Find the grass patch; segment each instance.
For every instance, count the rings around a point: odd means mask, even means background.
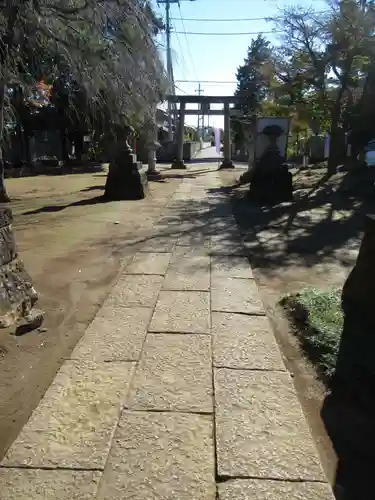
[[[321,290],[314,288],[308,288],[299,293],[286,296],[281,300],[281,304],[286,310],[296,329],[297,334],[303,349],[316,368],[319,375],[326,383],[332,375],[335,369],[344,319],[343,312],[341,306],[341,291],[337,290]]]

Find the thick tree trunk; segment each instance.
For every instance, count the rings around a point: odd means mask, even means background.
[[[338,128],[334,127],[331,128],[330,141],[330,147],[328,161],[328,173],[332,175],[336,173],[337,168],[338,164]]]
[[[4,125],[4,112],[5,100],[6,86],[4,82],[0,82],[0,203],[10,202],[10,199],[6,191],[5,182],[5,168],[3,154],[4,136],[5,132]]]
[[[69,159],[68,148],[68,136],[67,131],[65,127],[61,127],[60,130],[61,150],[62,160],[65,164],[67,163]]]
[[[30,140],[31,135],[28,133],[24,131],[23,137],[24,143],[24,156],[26,165],[31,165],[32,161],[31,155]]]
[[[336,170],[341,156],[340,145],[340,136],[339,138],[340,129],[339,125],[341,113],[341,102],[343,91],[341,88],[332,109],[331,116],[331,122],[330,145],[330,149],[328,161],[328,173],[332,175],[336,173]]]
[[[353,58],[349,56],[345,63],[342,75],[339,77],[335,68],[333,68],[340,81],[340,87],[337,94],[336,99],[331,112],[331,135],[330,152],[328,162],[328,173],[332,175],[336,172],[339,161],[344,156],[341,148],[342,142],[340,135],[340,127],[339,125],[342,111],[341,107],[344,94],[348,87],[349,77],[353,62]]]
[[[31,165],[31,150],[30,145],[31,129],[27,120],[22,120],[21,124],[20,125],[20,131],[19,131],[22,150],[22,163],[25,165]]]
[[[82,162],[84,147],[84,136],[82,132],[80,131],[76,131],[74,135],[74,140],[75,156],[75,160],[80,163]]]
[[[18,124],[16,128],[17,142],[20,146],[20,165],[28,164],[28,143],[27,145],[28,141],[26,134],[24,130],[20,124]]]
[[[20,149],[19,164],[20,167],[24,162],[25,160],[25,151],[24,134],[22,128],[20,124],[16,124],[16,135],[17,139],[16,144],[18,144]]]

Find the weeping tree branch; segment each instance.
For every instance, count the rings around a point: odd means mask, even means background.
[[[3,142],[7,86],[14,82],[29,85],[41,78],[43,74],[53,78],[64,74],[67,82],[75,81],[84,88],[87,95],[88,109],[98,107],[99,113],[109,119],[108,125],[134,123],[138,125],[152,118],[152,110],[159,101],[163,92],[165,77],[156,42],[154,38],[158,20],[147,1],[135,0],[58,0],[6,0],[0,3],[0,40],[1,88],[3,95],[0,99],[0,147]],[[0,193],[5,191],[3,176],[3,165],[0,160]]]

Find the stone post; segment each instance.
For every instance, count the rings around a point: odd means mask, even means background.
[[[176,159],[173,163],[171,168],[178,169],[185,169],[186,167],[183,160],[184,133],[185,111],[186,102],[182,101],[180,103],[179,121],[177,137],[177,146]]]
[[[230,109],[229,102],[225,102],[224,105],[224,158],[220,168],[234,168],[234,165],[231,159],[231,149],[230,132],[231,134],[230,127]]]
[[[156,153],[154,149],[150,146],[149,145],[148,158],[148,164],[147,175],[152,175],[160,173],[156,170]]]
[[[160,178],[161,176],[160,172],[156,168],[156,149],[158,148],[159,144],[157,140],[158,139],[157,135],[158,127],[157,129],[156,116],[155,118],[155,122],[150,125],[150,136],[148,139],[147,147],[148,151],[148,162],[147,177],[151,179]]]
[[[162,174],[156,168],[156,153],[155,149],[150,149],[148,153],[148,168],[146,173],[148,178],[151,180],[154,179],[160,179],[162,178]]]

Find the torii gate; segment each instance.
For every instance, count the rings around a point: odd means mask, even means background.
[[[172,103],[179,104],[179,118],[177,134],[177,151],[176,160],[171,167],[176,168],[185,168],[183,160],[184,125],[186,115],[195,115],[199,113],[205,115],[224,115],[224,157],[220,168],[233,168],[234,166],[231,157],[230,122],[231,111],[230,104],[241,102],[245,98],[237,96],[206,96],[184,95],[168,95],[167,100]],[[186,103],[202,105],[200,110],[186,110]],[[210,104],[223,104],[223,110],[210,110]]]

